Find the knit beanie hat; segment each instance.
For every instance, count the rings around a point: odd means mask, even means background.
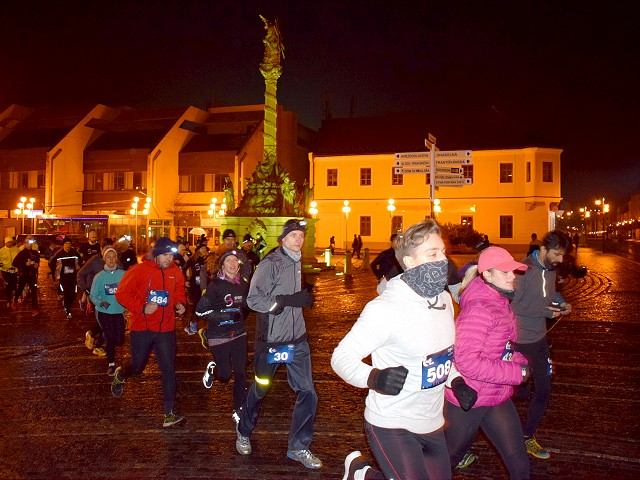
[[[107,246],[102,249],[102,256],[103,260],[107,258],[106,257],[107,253],[111,251],[115,253],[117,259],[118,255],[117,252],[115,248],[111,246]]]
[[[176,243],[171,240],[170,238],[166,237],[161,237],[156,241],[154,246],[152,252],[153,257],[156,257],[160,255],[169,253],[173,254],[177,253],[177,247]]]
[[[285,222],[283,227],[283,231],[278,238],[280,241],[290,233],[293,231],[300,231],[305,232],[306,228],[307,222],[303,220],[294,219],[290,219]]]

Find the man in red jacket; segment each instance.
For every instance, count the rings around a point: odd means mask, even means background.
[[[176,393],[175,362],[176,351],[175,314],[182,315],[185,311],[186,297],[184,287],[185,280],[181,270],[174,264],[173,257],[177,250],[177,245],[167,237],[161,237],[155,244],[152,251],[152,257],[128,269],[116,291],[116,300],[131,313],[130,326],[130,337],[131,359],[130,364],[116,369],[111,388],[112,394],[116,397],[122,397],[125,380],[129,377],[138,375],[142,373],[153,349],[161,371],[164,402],[164,418],[163,427],[169,427],[183,421],[184,417],[175,414],[173,410]]]

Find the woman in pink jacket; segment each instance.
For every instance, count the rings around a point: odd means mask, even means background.
[[[529,461],[524,447],[522,429],[519,417],[511,398],[514,386],[523,382],[528,376],[525,356],[512,350],[512,343],[516,338],[516,319],[510,307],[510,300],[513,296],[515,271],[525,271],[527,266],[518,262],[503,248],[492,246],[482,250],[477,266],[468,270],[461,286],[461,310],[456,323],[456,337],[454,351],[455,367],[469,387],[477,391],[477,398],[471,409],[468,402],[461,405],[451,389],[446,390],[445,415],[447,426],[445,433],[452,465],[457,465],[472,443],[480,427],[499,452],[509,472],[511,479],[529,479]],[[455,378],[452,382],[452,388],[463,379]]]

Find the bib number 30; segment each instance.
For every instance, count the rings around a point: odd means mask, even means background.
[[[422,363],[422,382],[421,389],[427,389],[432,388],[445,382],[451,369],[453,358],[453,346],[452,346],[439,352],[425,356]]]
[[[295,345],[291,344],[286,345],[281,345],[277,347],[270,347],[268,351],[267,360],[268,364],[289,364],[293,361],[295,350]]]

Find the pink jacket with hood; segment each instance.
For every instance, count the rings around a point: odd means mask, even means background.
[[[522,383],[522,367],[528,363],[522,353],[506,350],[508,342],[514,343],[517,339],[516,318],[510,307],[509,300],[485,282],[479,275],[468,286],[464,291],[461,298],[461,310],[456,323],[456,333],[454,351],[454,361],[456,369],[463,377],[466,383],[477,392],[478,397],[474,407],[498,405],[510,398],[513,392],[513,386]],[[445,393],[447,401],[460,406],[451,389],[447,388]]]

